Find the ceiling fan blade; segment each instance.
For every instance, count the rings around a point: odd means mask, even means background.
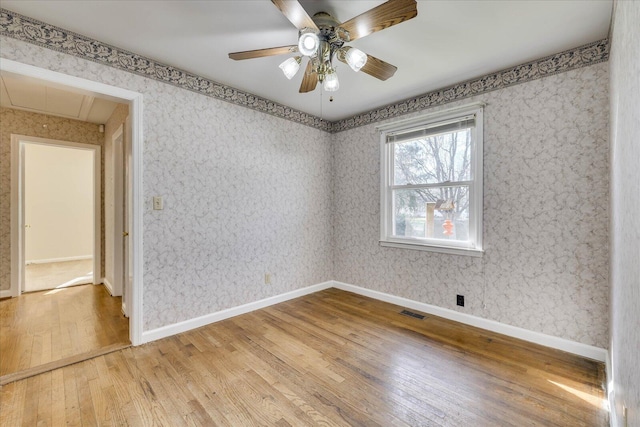
[[[292,45],[290,46],[286,46],[269,48],[246,51],[237,52],[229,53],[229,58],[236,60],[241,60],[271,56],[286,54],[290,53],[297,52],[298,48],[297,45]]]
[[[312,62],[313,61],[309,60],[303,76],[302,82],[299,91],[301,93],[305,93],[313,91],[315,89],[318,82],[318,77],[316,72],[313,68]]]
[[[394,75],[397,69],[397,67],[384,61],[367,54],[368,58],[366,63],[361,70],[361,71],[366,73],[381,80],[386,80]]]
[[[395,74],[397,67],[379,59],[370,55],[367,55],[367,63],[359,70],[383,81],[391,77]],[[345,57],[345,54],[351,47],[345,47],[340,50],[336,56],[341,62],[348,64]]]
[[[319,29],[314,22],[297,0],[272,0],[272,2],[285,16],[296,28],[300,29],[307,28],[311,28],[317,31]]]
[[[376,56],[367,55],[367,63],[359,70],[381,80],[386,80],[391,77],[395,74],[398,67],[375,57]]]
[[[349,32],[351,41],[364,37],[374,32],[382,30],[413,18],[417,15],[417,4],[415,0],[390,0],[370,10],[343,23],[341,27]]]

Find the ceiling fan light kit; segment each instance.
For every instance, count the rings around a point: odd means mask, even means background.
[[[300,31],[298,42],[298,50],[302,55],[307,56],[314,56],[317,52],[320,45],[320,40],[318,36],[312,28],[306,28]]]
[[[332,60],[336,59],[347,64],[355,72],[361,71],[381,80],[388,80],[398,68],[353,47],[344,44],[418,16],[416,0],[390,0],[345,22],[341,23],[326,12],[318,12],[311,18],[297,0],[271,0],[274,4],[299,30],[297,45],[230,53],[229,58],[236,60],[249,59],[296,52],[308,58],[307,66],[303,76],[299,93],[312,92],[320,81],[325,91],[333,92],[339,89],[339,80]],[[292,79],[299,70],[302,56],[295,56],[287,59],[279,65],[287,79]]]
[[[337,91],[339,88],[339,82],[337,74],[334,69],[330,68],[324,75],[323,87],[325,91],[330,92]]]
[[[345,56],[346,62],[351,68],[354,72],[358,72],[366,63],[368,58],[366,54],[360,50],[356,48],[346,47],[341,50],[342,53],[346,48],[347,50]]]
[[[287,79],[291,80],[299,70],[301,61],[301,56],[297,56],[289,58],[280,64],[279,67],[283,72]]]

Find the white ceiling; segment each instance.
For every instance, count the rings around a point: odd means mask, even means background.
[[[1,72],[0,77],[0,106],[5,107],[89,122],[99,124],[105,124],[118,104],[114,102],[99,98],[87,93],[74,92],[62,87],[53,86],[37,79]]]
[[[347,65],[337,62],[341,89],[333,94],[334,101],[330,103],[328,93],[319,89],[307,94],[298,93],[303,70],[291,81],[285,79],[278,66],[287,56],[234,61],[226,56],[231,52],[295,44],[298,32],[269,0],[203,1],[117,1],[1,0],[0,5],[7,9],[130,51],[332,121],[344,118],[453,84],[608,37],[613,0],[418,0],[418,17],[355,41],[351,45],[398,67],[395,76],[383,82],[363,73],[354,73]],[[324,10],[343,22],[385,1],[300,0],[309,15]]]

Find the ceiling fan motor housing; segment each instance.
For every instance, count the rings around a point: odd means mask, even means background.
[[[344,45],[344,43],[350,41],[349,34],[345,29],[340,27],[340,23],[331,15],[325,12],[317,12],[312,19],[319,29],[318,36],[321,41],[328,43],[330,50],[330,59],[333,58],[334,53]]]

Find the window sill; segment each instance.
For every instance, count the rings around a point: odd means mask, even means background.
[[[483,250],[455,247],[439,246],[404,242],[386,241],[380,241],[380,246],[413,250],[417,250],[433,252],[446,254],[476,257],[482,257],[484,253]]]

